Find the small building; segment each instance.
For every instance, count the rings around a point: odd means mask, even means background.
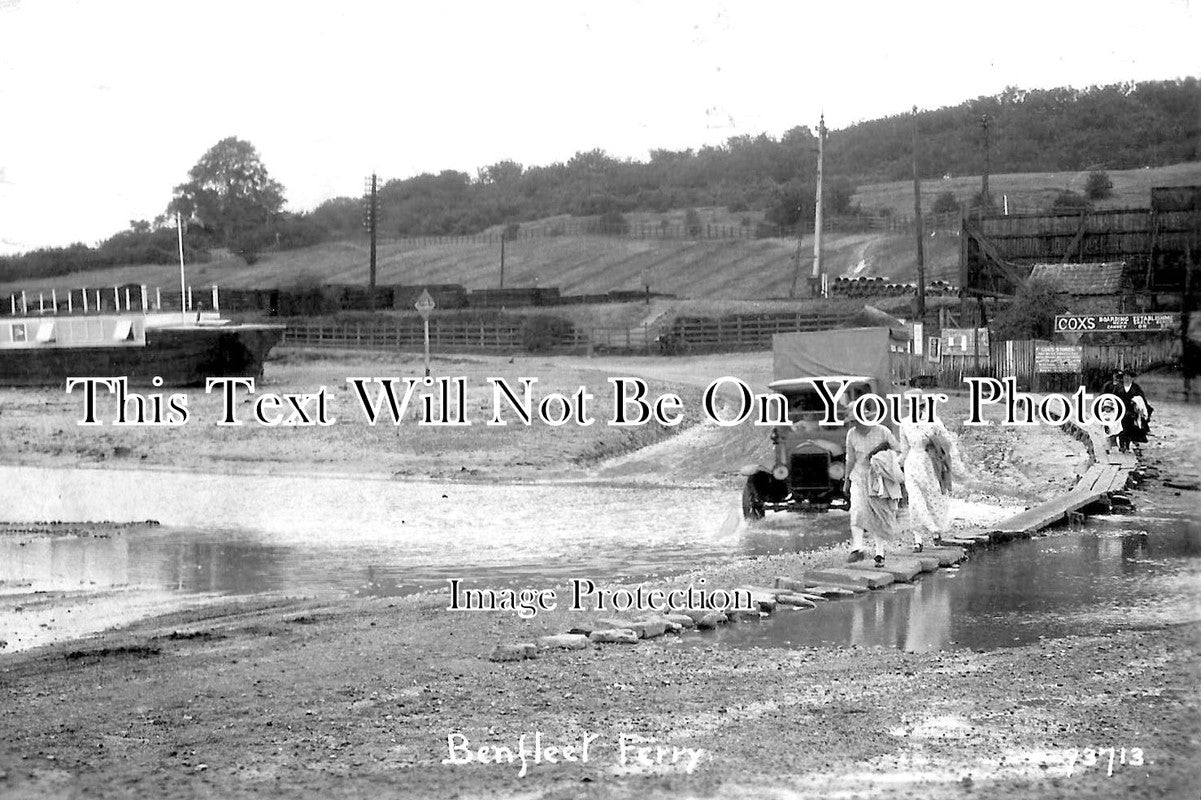
[[[1122,261],[1109,262],[1037,264],[1033,266],[1028,281],[1043,283],[1068,296],[1069,312],[1074,313],[1108,313],[1141,311],[1139,300],[1146,299],[1132,293],[1134,281],[1126,262]]]

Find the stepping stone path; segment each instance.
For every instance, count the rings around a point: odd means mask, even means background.
[[[567,633],[540,637],[537,643],[499,644],[489,658],[497,662],[521,661],[536,658],[539,650],[583,650],[594,644],[635,644],[642,640],[691,630],[706,631],[727,624],[762,619],[782,606],[792,610],[814,610],[819,603],[849,599],[898,583],[907,584],[941,568],[955,568],[966,559],[969,549],[1029,535],[1080,506],[1080,497],[1101,493],[1108,502],[1137,465],[1131,456],[1109,453],[1093,431],[1078,431],[1082,437],[1091,441],[1090,452],[1104,471],[1091,470],[1081,479],[1090,486],[1079,485],[1066,495],[1027,510],[987,531],[958,531],[917,553],[890,554],[879,568],[869,560],[811,570],[800,576],[776,576],[773,587],[746,585],[738,588],[749,592],[753,609],[730,609],[725,612],[703,609],[685,609],[674,613],[644,615],[635,619],[605,618],[584,622]],[[1196,483],[1178,487],[1195,490]]]

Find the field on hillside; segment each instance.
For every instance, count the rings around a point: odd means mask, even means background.
[[[648,281],[652,291],[693,299],[740,300],[787,298],[800,260],[798,291],[804,292],[804,278],[811,270],[813,237],[757,239],[661,239],[632,236],[564,235],[521,239],[505,244],[505,287],[558,287],[563,294],[603,293],[614,290],[641,290]],[[370,252],[365,237],[354,241],[333,242],[296,250],[266,254],[252,266],[235,257],[189,265],[188,278],[193,287],[270,288],[322,283],[367,284]],[[496,288],[500,283],[500,244],[463,239],[439,242],[385,241],[379,245],[377,281],[381,284],[459,283],[470,289]],[[912,234],[895,232],[829,233],[824,236],[824,264],[831,277],[884,277],[897,283],[916,280],[916,247]],[[24,290],[36,303],[36,292],[136,283],[170,290],[178,285],[178,264],[123,267],[45,279],[0,284],[0,297]],[[991,188],[997,197],[1008,196],[1012,211],[1037,211],[1064,187],[1081,191],[1087,172],[992,175]],[[1201,184],[1201,162],[1161,168],[1110,172],[1115,194],[1100,207],[1146,207],[1151,186]],[[939,232],[924,238],[927,279],[957,283],[959,236]],[[853,200],[867,210],[888,210],[900,216],[912,215],[912,185],[908,181],[863,186]],[[697,208],[702,225],[747,230],[762,220],[762,212],[732,213],[723,208]],[[923,182],[923,202],[928,207],[942,190],[950,190],[963,201],[979,190],[979,178],[971,176]],[[660,214],[643,211],[626,215],[633,230],[683,225],[684,209]],[[523,224],[529,230],[545,230],[561,223],[580,224],[580,219],[563,216]]]
[[[731,299],[787,298],[795,269],[797,239],[664,240],[588,235],[524,239],[506,244],[505,287],[558,287],[564,294],[601,293],[613,290],[641,290],[647,278],[653,291],[692,298]],[[188,266],[188,282],[195,287],[266,288],[312,283],[366,284],[370,268],[367,241],[328,243],[304,249],[268,254],[250,267],[236,257]],[[470,289],[495,288],[499,283],[499,244],[460,242],[416,246],[405,242],[385,242],[377,250],[379,284],[461,283]],[[178,264],[128,267],[0,285],[0,293],[64,290],[75,287],[141,283],[169,290],[178,284]],[[908,235],[856,234],[827,234],[824,238],[824,259],[829,273],[885,274],[897,278],[902,271],[889,264],[874,264],[866,272],[863,263],[875,247],[889,253],[888,243],[895,240],[900,251],[913,240]],[[802,278],[811,269],[812,235],[800,240]]]
[[[1004,196],[1008,197],[1011,213],[1032,213],[1045,210],[1059,192],[1066,189],[1083,194],[1089,171],[1073,172],[1002,174],[990,175],[990,191],[999,207]],[[1150,203],[1150,188],[1160,186],[1201,185],[1201,161],[1162,167],[1107,172],[1114,186],[1111,197],[1096,203],[1097,208],[1148,208]],[[852,200],[866,211],[886,210],[901,217],[913,217],[913,185],[911,180],[888,183],[861,185]],[[944,191],[951,191],[961,203],[966,202],[981,190],[981,175],[922,180],[923,210],[928,213],[937,196]]]

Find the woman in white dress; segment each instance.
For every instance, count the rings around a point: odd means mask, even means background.
[[[850,520],[852,543],[849,561],[859,561],[864,557],[865,533],[873,535],[876,564],[884,563],[884,539],[895,532],[896,516],[896,501],[869,491],[873,456],[884,450],[898,450],[897,439],[889,429],[881,425],[864,425],[854,421],[848,430],[846,438],[846,476],[843,487],[850,497]]]
[[[921,552],[926,534],[936,541],[948,531],[950,523],[948,495],[951,489],[952,441],[951,435],[939,421],[916,421],[910,416],[899,424],[899,436],[906,491],[908,496],[909,522],[915,552]]]

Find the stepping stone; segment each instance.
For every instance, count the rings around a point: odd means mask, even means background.
[[[950,545],[956,547],[971,549],[987,543],[988,542],[975,539],[964,539],[956,537],[943,537],[941,541],[945,545]]]
[[[667,629],[668,621],[664,619],[658,620],[625,620],[609,618],[602,618],[597,621],[597,626],[602,629],[631,630],[635,632],[639,638],[654,638],[664,635]]]
[[[900,564],[907,567],[912,566],[916,567],[919,573],[927,573],[936,571],[939,567],[938,559],[925,556],[925,554],[907,553],[899,553],[897,554],[888,554],[886,564]]]
[[[778,600],[781,605],[803,609],[811,609],[816,607],[816,604],[806,596],[795,594],[790,594],[787,593],[778,595]],[[818,598],[824,603],[826,598]]]
[[[568,634],[551,635],[542,637],[537,641],[541,649],[568,649],[573,650],[584,649],[589,646],[590,642],[588,636],[566,633]]]
[[[597,643],[615,643],[634,644],[638,642],[639,637],[635,631],[628,629],[610,629],[608,630],[595,630],[589,636],[590,641]]]
[[[722,624],[729,622],[729,618],[723,612],[709,611],[702,618],[697,621],[697,627],[701,629],[710,629],[715,628]]]
[[[820,595],[828,600],[841,599],[854,596],[854,595],[868,591],[866,588],[858,585],[847,587],[816,584],[805,589],[805,593],[812,593]]]
[[[850,569],[860,571],[868,570],[890,574],[897,582],[911,582],[921,571],[920,565],[915,561],[896,558],[886,558],[885,564],[877,567],[873,561],[858,562],[850,565]]]
[[[947,547],[936,546],[932,547],[925,547],[921,553],[917,555],[923,558],[927,557],[937,559],[939,566],[944,567],[950,566],[962,562],[966,557],[966,553],[962,548],[956,547]]]
[[[751,592],[751,602],[760,610],[769,613],[775,609],[776,603],[776,590],[762,587],[744,586],[739,586],[738,590],[745,590]]]
[[[874,589],[889,585],[895,581],[895,577],[891,572],[874,570],[874,565],[865,568],[827,568],[806,573],[806,579],[824,584],[828,583],[837,586],[858,586]]]

